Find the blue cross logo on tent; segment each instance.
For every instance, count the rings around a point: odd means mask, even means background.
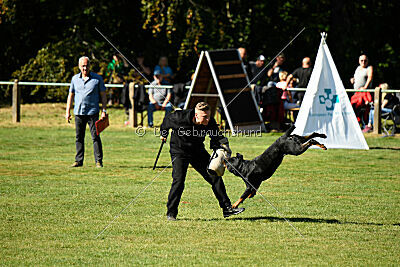
[[[331,111],[334,109],[334,105],[335,103],[339,103],[339,99],[337,95],[333,95],[332,92],[332,90],[328,88],[325,88],[324,91],[325,91],[325,95],[319,95],[319,100],[320,104],[325,105],[325,107],[327,111]]]

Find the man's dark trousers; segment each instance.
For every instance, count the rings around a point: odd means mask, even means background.
[[[98,113],[94,115],[75,115],[76,137],[76,154],[75,161],[83,164],[84,158],[84,143],[86,127],[88,123],[91,134],[93,142],[94,152],[95,161],[102,163],[103,156],[102,145],[101,141],[100,136],[96,134],[95,122],[99,119]]]
[[[207,171],[207,167],[209,163],[210,156],[208,152],[203,148],[201,150],[197,150],[194,154],[171,154],[172,163],[173,169],[172,174],[173,180],[171,188],[169,193],[167,207],[167,215],[173,215],[175,218],[178,213],[178,207],[184,189],[184,185],[188,166],[189,162],[195,170],[202,175],[205,180],[212,186],[212,189],[219,203],[220,207],[224,209],[231,206],[231,202],[227,195],[224,183],[221,177],[217,176],[213,176],[209,175]]]

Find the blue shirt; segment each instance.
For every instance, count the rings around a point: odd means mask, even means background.
[[[156,72],[160,72],[160,73],[165,75],[170,74],[172,77],[173,73],[172,69],[168,66],[164,67],[160,67],[159,65],[156,65],[154,70],[154,74]],[[171,77],[169,78],[164,78],[161,82],[161,84],[166,85],[172,84],[171,83]]]
[[[74,115],[91,115],[98,114],[99,110],[100,92],[104,92],[106,90],[103,79],[100,75],[89,71],[89,79],[85,81],[82,77],[82,73],[77,74],[72,77],[71,84],[69,90],[70,93],[74,93],[75,97],[74,98]]]

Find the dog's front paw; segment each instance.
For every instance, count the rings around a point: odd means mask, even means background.
[[[326,146],[322,144],[321,144],[318,146],[324,150],[327,150]]]
[[[243,202],[239,199],[239,200],[232,205],[232,208],[235,209]]]
[[[319,134],[319,137],[322,138],[326,139],[327,137],[327,135],[323,134]]]
[[[248,198],[252,198],[256,195],[256,191],[252,191]]]

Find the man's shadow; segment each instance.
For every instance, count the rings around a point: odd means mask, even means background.
[[[167,168],[169,169],[173,167],[170,165],[162,165],[160,166],[156,166],[155,170],[156,169],[163,169]],[[151,169],[154,167],[152,166],[135,166],[136,168],[147,169]]]
[[[221,220],[230,221],[257,221],[278,222],[282,221],[297,222],[317,223],[332,224],[341,224],[345,225],[346,224],[365,225],[380,226],[389,225],[396,226],[400,226],[400,223],[388,224],[381,223],[365,222],[340,221],[336,219],[323,219],[311,218],[299,217],[285,218],[270,216],[260,216],[256,217],[236,217],[227,219],[221,218],[212,218],[208,219],[202,218],[192,218],[194,219],[184,218],[178,220],[195,221],[223,221]]]

